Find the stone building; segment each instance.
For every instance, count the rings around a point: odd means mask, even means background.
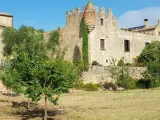
[[[144,20],[144,24],[145,25],[132,28],[123,29],[118,27],[118,23],[114,15],[113,14],[111,9],[108,9],[108,12],[105,11],[105,8],[100,8],[100,11],[98,11],[98,7],[93,5],[92,2],[89,1],[87,5],[86,5],[81,12],[79,8],[77,8],[66,13],[66,24],[65,28],[62,29],[61,34],[61,45],[64,46],[68,46],[68,50],[65,57],[67,59],[74,61],[78,60],[82,53],[81,51],[82,47],[82,43],[81,26],[82,20],[84,17],[88,30],[88,34],[89,40],[88,38],[89,50],[89,62],[91,65],[93,61],[97,61],[101,65],[105,66],[109,65],[112,58],[114,58],[118,61],[119,60],[123,57],[126,63],[132,63],[134,58],[139,55],[142,51],[144,47],[153,41],[160,41],[160,20],[159,20],[157,25],[151,26],[148,25],[148,20],[146,19]]]
[[[104,66],[108,66],[109,65],[112,58],[114,58],[118,61],[119,60],[123,57],[126,63],[132,63],[134,58],[139,55],[145,46],[153,41],[158,40],[160,40],[160,20],[159,20],[157,25],[151,26],[148,25],[148,19],[144,19],[144,24],[145,25],[132,28],[123,29],[118,27],[118,23],[114,15],[113,14],[111,9],[109,9],[106,13],[105,8],[101,8],[98,11],[98,7],[93,5],[92,2],[89,1],[87,5],[83,7],[83,10],[80,10],[80,8],[77,8],[66,13],[66,23],[65,27],[61,29],[61,46],[62,48],[67,47],[67,51],[65,57],[65,59],[70,60],[74,62],[78,60],[82,54],[82,19],[84,18],[85,21],[88,29],[88,42],[89,60],[90,66],[94,60],[95,61]],[[0,13],[0,35],[4,27],[12,27],[13,25],[13,16],[5,13]],[[2,54],[2,50],[3,46],[1,43],[0,48],[0,60],[2,60],[3,59]],[[0,38],[0,42],[2,43],[1,35]],[[48,32],[44,34],[47,36]]]
[[[1,34],[2,36],[2,32],[5,27],[13,27],[13,16],[9,14],[0,12],[0,61],[4,60],[3,59],[3,53],[2,55],[3,49],[2,38]]]

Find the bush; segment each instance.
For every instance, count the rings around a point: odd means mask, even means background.
[[[121,75],[117,81],[117,85],[120,87],[127,89],[136,89],[136,81],[130,76],[123,76]]]
[[[137,88],[146,89],[151,88],[151,81],[149,80],[141,79],[137,81],[136,84]]]
[[[117,85],[115,83],[111,82],[105,82],[103,85],[104,90],[105,89],[109,89],[108,90],[111,88],[116,91],[117,89]]]
[[[75,84],[74,88],[80,90],[84,88],[84,84],[83,81],[78,79]]]
[[[84,85],[83,88],[85,91],[97,91],[99,89],[98,84],[88,83]]]
[[[125,89],[135,89],[136,87],[136,81],[130,76],[129,72],[129,68],[127,67],[121,67],[123,68],[119,70],[121,71],[119,71],[117,80],[116,84],[120,87],[124,88]]]
[[[123,56],[119,61],[117,65],[118,66],[124,66],[125,65]]]

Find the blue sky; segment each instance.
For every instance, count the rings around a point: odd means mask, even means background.
[[[66,11],[79,7],[81,8],[86,4],[88,0],[1,0],[0,5],[0,12],[6,12],[13,15],[14,17],[14,27],[17,28],[24,24],[25,25],[32,26],[38,29],[42,28],[46,31],[49,31],[58,27],[59,26],[64,27],[65,23]],[[93,4],[97,5],[99,8],[104,7],[107,9],[110,8],[112,9],[114,14],[119,22],[120,27],[128,27],[143,24],[143,19],[145,18],[149,18],[149,23],[152,24],[156,24],[157,20],[160,19],[160,0],[92,0]]]

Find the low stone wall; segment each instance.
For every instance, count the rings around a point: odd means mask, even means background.
[[[0,82],[0,93],[7,93],[8,91],[1,81]]]
[[[111,67],[96,66],[92,66],[89,70],[88,72],[84,72],[82,75],[82,81],[83,79],[84,83],[88,83],[90,82],[94,83],[98,83],[106,81],[111,82],[111,81],[114,82],[114,81],[111,77],[109,68],[110,69]],[[142,73],[147,69],[144,67],[129,67],[129,73],[134,79],[138,79],[142,78]]]

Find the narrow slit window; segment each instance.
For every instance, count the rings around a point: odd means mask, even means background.
[[[102,18],[101,20],[101,25],[105,24],[104,23],[104,20]]]
[[[125,47],[124,51],[126,52],[130,52],[130,41],[128,40],[124,40],[124,49]]]
[[[100,49],[103,50],[105,49],[105,40],[104,39],[100,39]]]

